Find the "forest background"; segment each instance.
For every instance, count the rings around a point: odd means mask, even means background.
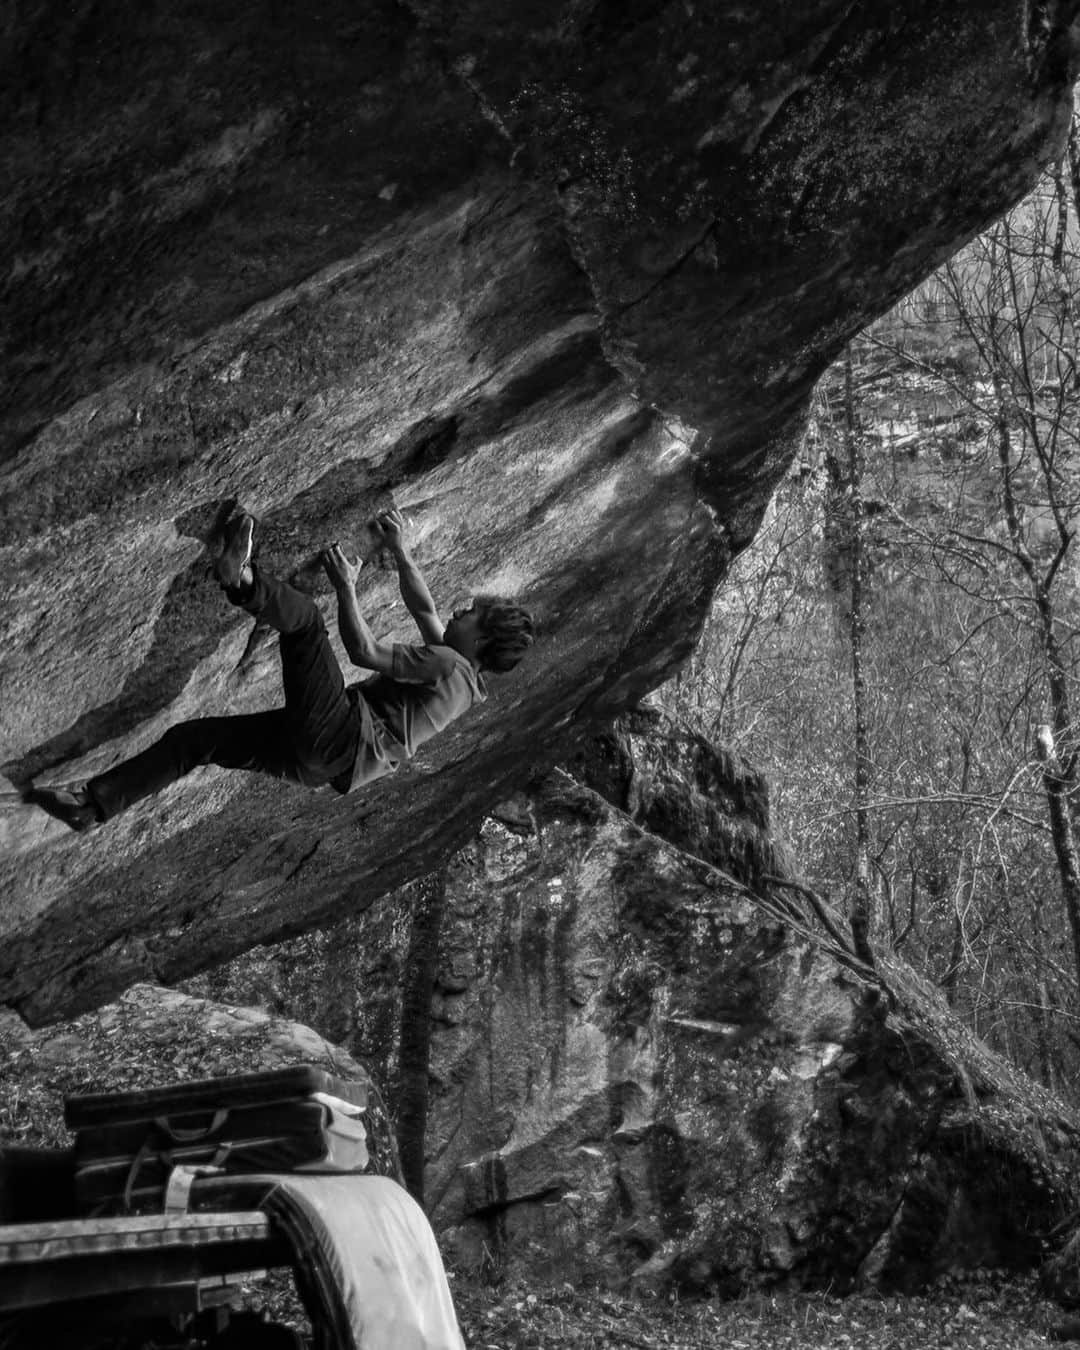
[[[747,755],[770,779],[776,831],[790,842],[811,886],[847,914],[857,943],[895,949],[942,988],[953,1008],[988,1042],[1048,1086],[1075,1097],[1080,1065],[1080,881],[1075,840],[1080,804],[1080,739],[1073,715],[1079,691],[1080,409],[1077,326],[1080,303],[1080,140],[1075,120],[1065,154],[1028,197],[852,342],[817,387],[809,434],[752,547],[740,557],[719,596],[691,664],[655,697],[686,725]]]

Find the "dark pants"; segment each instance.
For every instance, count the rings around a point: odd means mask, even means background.
[[[331,647],[322,616],[311,598],[282,582],[255,569],[253,586],[248,592],[226,591],[228,598],[279,632],[285,707],[245,716],[203,718],[177,724],[145,751],[91,780],[86,786],[103,819],[109,819],[146,796],[157,793],[199,765],[214,764],[225,768],[255,771],[315,787],[331,782],[341,791],[347,790],[349,773],[356,754],[360,720],[355,704],[347,695],[340,667]]]

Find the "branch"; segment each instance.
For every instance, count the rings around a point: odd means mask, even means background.
[[[1000,797],[991,793],[982,794],[940,793],[929,795],[890,798],[864,804],[866,810],[886,810],[904,806],[948,804],[964,805],[976,809],[987,809],[993,814],[1002,814],[1038,831],[1049,832],[1045,823],[1033,819],[1014,809],[1005,807]],[[806,824],[817,824],[824,821],[850,815],[856,808],[849,806],[806,817]],[[1012,783],[1006,791],[1012,791]]]
[[[839,918],[823,898],[802,883],[770,874],[764,874],[760,880],[771,885],[793,890],[807,899],[821,923],[833,940],[852,961],[857,961],[854,950],[849,943],[841,927]],[[866,966],[862,962],[858,962],[859,967],[871,975],[875,975],[873,968]]]

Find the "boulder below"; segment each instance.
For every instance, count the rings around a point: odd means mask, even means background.
[[[428,1025],[425,1199],[442,1244],[467,1266],[491,1266],[560,1282],[580,1279],[737,1292],[759,1284],[848,1290],[860,1284],[913,1290],[952,1267],[1030,1269],[1042,1260],[1050,1234],[1079,1200],[1080,1117],[966,1032],[933,989],[893,957],[868,971],[794,903],[792,861],[770,836],[765,785],[748,765],[639,711],[580,758],[504,804],[440,874],[327,933],[252,955],[203,980],[221,997],[266,997],[347,1041],[394,1090],[403,1156],[418,1118],[406,1087],[418,1024]],[[409,1006],[417,968],[441,927],[430,1008]]]

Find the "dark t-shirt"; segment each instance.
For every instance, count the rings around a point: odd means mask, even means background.
[[[350,696],[357,698],[361,715],[360,742],[350,784],[354,788],[394,770],[399,763],[412,758],[418,748],[488,694],[482,678],[469,660],[448,646],[393,644],[393,676],[382,675],[349,688]],[[364,716],[364,703],[372,716]]]

